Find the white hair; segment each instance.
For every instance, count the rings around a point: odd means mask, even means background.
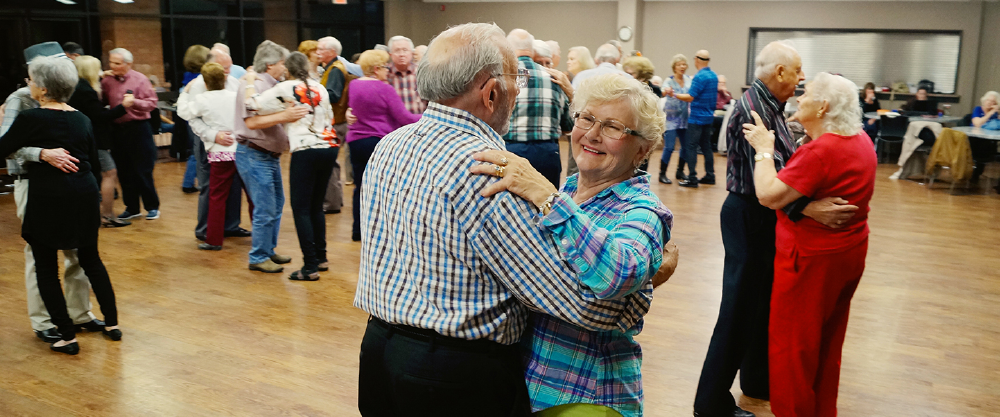
[[[254,71],[261,73],[266,72],[269,65],[273,65],[288,58],[289,52],[286,48],[271,41],[265,40],[258,46],[255,54],[253,63]]]
[[[79,75],[76,67],[73,62],[64,56],[39,56],[29,62],[28,71],[31,78],[37,87],[46,89],[45,96],[54,101],[63,103],[69,100],[72,95],[79,80]]]
[[[823,128],[830,132],[849,136],[858,134],[862,129],[862,114],[859,101],[858,86],[851,81],[843,77],[825,72],[819,72],[807,87],[815,100],[826,101],[829,105],[828,110],[823,119]]]
[[[572,105],[573,111],[582,111],[591,103],[611,103],[622,102],[627,105],[628,114],[632,115],[635,129],[650,146],[648,151],[644,158],[648,157],[654,147],[659,143],[666,128],[666,118],[665,114],[658,105],[659,99],[649,88],[646,84],[631,77],[622,76],[617,74],[605,74],[590,78],[581,83],[575,94]]]
[[[501,75],[506,57],[512,56],[513,52],[505,41],[503,32],[496,24],[476,23],[467,23],[450,28],[441,33],[430,42],[428,49],[418,66],[417,87],[419,95],[424,99],[437,102],[457,97],[465,93],[478,75],[483,72],[492,76]],[[458,38],[458,42],[452,42],[448,45],[435,47],[437,42],[453,37]],[[452,43],[457,44],[453,49]]]
[[[596,51],[594,57],[594,61],[597,63],[613,63],[617,61],[622,57],[618,49],[614,45],[610,44],[604,44],[599,47]]]
[[[530,51],[534,49],[535,37],[523,29],[512,29],[507,36],[507,39],[513,49],[518,50]]]
[[[650,83],[651,83],[658,86],[661,85],[663,80],[661,76],[655,75],[650,79]]]
[[[120,55],[125,63],[133,63],[133,56],[131,52],[124,48],[115,48],[109,51],[109,56],[115,54]]]
[[[988,100],[989,98],[993,98],[994,102],[1000,104],[1000,94],[996,91],[988,91],[982,96],[980,100],[983,105],[987,99]]]
[[[553,40],[549,40],[544,42],[550,47],[551,53],[553,57],[557,56],[561,56],[561,48],[558,42]]]
[[[778,65],[789,66],[799,55],[793,44],[790,40],[780,40],[774,41],[765,46],[757,56],[755,60],[755,78],[762,79],[768,78],[774,75]]]
[[[211,49],[216,50],[214,49],[220,50],[228,54],[232,54],[229,46],[225,44],[221,43],[215,43],[212,47]]]
[[[387,44],[391,50],[395,42],[401,41],[405,41],[409,47],[410,50],[413,51],[415,47],[411,39],[404,36],[397,35],[390,38]]]
[[[533,43],[533,48],[535,55],[547,58],[552,58],[552,52],[547,43],[543,41],[535,39]]]
[[[339,56],[342,52],[342,46],[341,42],[334,37],[330,36],[325,37],[321,38],[317,41],[317,47],[328,50],[334,50]]]

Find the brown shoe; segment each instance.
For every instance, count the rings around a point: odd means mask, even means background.
[[[283,271],[283,267],[270,260],[266,260],[263,262],[249,265],[249,269],[254,271],[258,271],[268,273],[279,273]]]
[[[770,403],[768,400],[759,399],[741,394],[741,395],[737,403],[739,408],[750,412],[759,417],[771,417],[775,415],[771,412]]]
[[[292,257],[277,254],[270,256],[270,260],[277,264],[286,264],[292,262]]]

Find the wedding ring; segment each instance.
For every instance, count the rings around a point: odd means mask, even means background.
[[[502,177],[504,176],[505,168],[504,166],[499,165],[495,165],[495,169],[497,176]]]
[[[499,164],[501,166],[507,166],[509,162],[507,158],[506,157],[502,157]]]

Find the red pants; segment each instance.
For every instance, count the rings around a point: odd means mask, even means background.
[[[816,417],[835,416],[839,382],[841,355],[847,326],[851,300],[864,271],[868,244],[866,240],[842,252],[830,254],[803,256],[796,250],[789,254],[779,250],[776,255],[769,326],[770,407],[777,417]]]
[[[228,161],[224,162],[210,162],[209,203],[206,236],[206,243],[217,246],[221,246],[223,242],[227,201],[234,178],[237,174],[235,162]],[[248,208],[249,212],[253,213],[253,205],[247,193]]]

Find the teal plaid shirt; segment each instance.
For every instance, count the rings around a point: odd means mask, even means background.
[[[533,62],[530,57],[523,56],[518,58],[518,68],[524,68],[528,70],[529,76],[526,87],[522,89],[516,99],[516,103],[510,119],[510,131],[502,138],[506,141],[521,142],[558,140],[562,133],[572,130],[574,123],[570,113],[570,103],[568,98],[559,86],[552,81],[551,77],[542,66]]]
[[[629,300],[643,315],[649,309],[653,293],[651,279],[661,264],[663,246],[669,239],[673,215],[649,189],[649,175],[640,175],[607,188],[591,199],[578,205],[571,199],[577,190],[577,175],[568,178],[550,213],[541,219],[540,224],[555,241],[561,255],[578,275],[582,287],[593,291],[599,298]],[[532,337],[525,344],[531,344],[526,367],[526,378],[533,411],[566,404],[580,403],[599,404],[615,409],[626,417],[642,416],[641,348],[633,338],[643,328],[641,320],[630,326],[623,325],[616,329],[600,331],[588,330],[548,315],[536,314],[533,321]]]

